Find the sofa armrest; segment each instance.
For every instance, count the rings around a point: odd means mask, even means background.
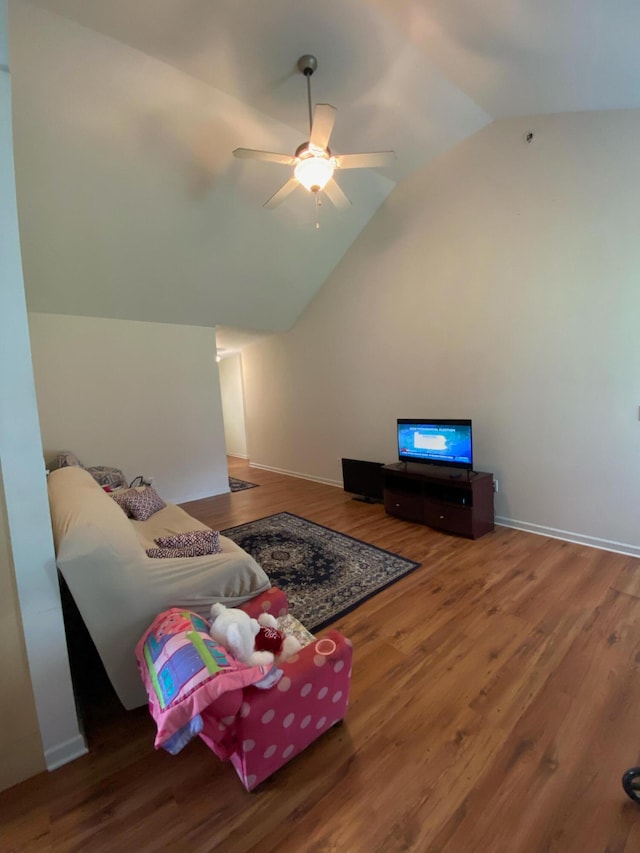
[[[280,589],[276,587],[272,587],[259,595],[239,605],[238,608],[243,610],[251,617],[257,619],[262,613],[268,613],[276,617],[283,616],[288,613],[288,602],[286,594]]]

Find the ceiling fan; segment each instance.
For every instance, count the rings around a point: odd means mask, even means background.
[[[317,58],[311,55],[304,55],[297,61],[297,68],[306,78],[310,129],[309,140],[302,143],[293,155],[275,153],[237,147],[233,152],[235,157],[243,159],[256,159],[293,167],[293,173],[289,180],[268,199],[264,207],[271,209],[276,207],[300,185],[315,195],[317,205],[320,191],[339,209],[346,209],[351,202],[334,178],[334,172],[342,169],[383,167],[392,163],[396,158],[395,151],[389,151],[336,155],[330,151],[329,142],[336,116],[336,108],[328,104],[317,104],[312,112],[310,79],[317,68]]]

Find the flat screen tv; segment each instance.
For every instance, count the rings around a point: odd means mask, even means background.
[[[460,469],[473,470],[472,438],[472,421],[465,419],[398,419],[397,424],[398,452],[400,461],[415,462],[446,466]]]

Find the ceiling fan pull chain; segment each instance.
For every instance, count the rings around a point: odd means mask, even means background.
[[[316,217],[316,222],[315,226],[317,230],[320,228],[319,216],[320,206],[320,195],[318,191],[313,194],[315,195]]]

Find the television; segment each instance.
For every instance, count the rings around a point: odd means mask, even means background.
[[[357,495],[354,499],[370,503],[381,502],[383,498],[383,463],[342,458],[343,487],[345,491]]]
[[[414,462],[451,467],[458,469],[473,470],[472,439],[472,421],[468,419],[398,419],[397,424],[398,453],[400,462]]]

